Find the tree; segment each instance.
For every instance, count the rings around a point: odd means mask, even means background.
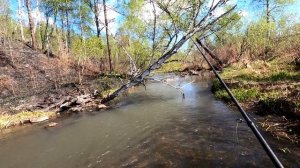
[[[31,0],[25,0],[25,2],[28,14],[29,28],[30,28],[31,38],[32,48],[35,49],[36,49],[36,41],[35,34],[34,23],[32,15],[31,6]]]
[[[11,11],[9,9],[9,1],[7,0],[0,0],[0,20],[3,25],[4,26],[0,26],[0,31],[1,35],[2,33],[6,35],[6,36],[11,35],[10,28],[11,27],[10,22],[11,21],[10,17]]]
[[[201,38],[206,35],[202,33],[204,33],[218,22],[220,18],[221,18],[231,12],[232,12],[235,6],[231,7],[225,12],[219,16],[211,15],[216,9],[225,5],[226,1],[222,0],[218,0],[216,4],[211,4],[207,11],[205,7],[200,1],[194,1],[190,2],[184,1],[179,1],[175,2],[175,8],[171,9],[170,4],[171,1],[166,2],[164,1],[156,1],[156,2],[161,10],[168,15],[171,22],[176,28],[177,30],[174,35],[175,36],[181,33],[181,37],[173,41],[172,35],[169,40],[167,48],[159,58],[152,64],[146,69],[137,76],[133,77],[131,81],[121,87],[113,93],[102,99],[101,103],[105,103],[115,98],[124,92],[128,89],[143,82],[145,77],[149,75],[153,71],[161,67],[164,62],[175,54],[183,45],[186,42],[190,39],[196,34]],[[184,14],[182,16],[179,9],[181,8],[185,8]],[[177,14],[176,12],[174,16],[172,10],[177,9]],[[201,9],[206,13],[199,12]],[[195,8],[192,7],[195,6]]]
[[[109,64],[110,72],[114,71],[113,70],[111,57],[111,53],[109,41],[109,37],[108,26],[107,13],[106,4],[106,0],[103,0],[104,15],[105,25],[106,34],[107,50],[109,60]]]
[[[271,57],[270,54],[272,44],[271,35],[272,24],[276,23],[275,22],[275,20],[273,14],[274,13],[285,6],[289,4],[295,3],[294,2],[294,0],[253,0],[254,4],[261,6],[259,5],[261,5],[265,7],[265,16],[267,32],[266,34],[265,43],[266,44],[264,49],[263,56],[264,54],[264,59]],[[273,19],[273,20],[270,19],[274,18]]]
[[[99,0],[85,0],[85,1],[89,6],[92,12],[93,12],[95,25],[96,26],[97,36],[99,39],[101,35],[101,30],[104,28],[100,28],[99,10],[99,2],[100,4]]]
[[[20,28],[21,38],[22,41],[25,41],[24,33],[23,28],[22,16],[23,14],[23,5],[21,0],[18,0],[18,12],[17,10],[18,16],[18,23]]]
[[[277,10],[285,6],[286,5],[291,4],[295,2],[295,0],[253,0],[253,1],[255,5],[259,5],[259,6],[261,5],[265,7],[265,14],[266,22],[269,23],[270,23],[272,16],[273,18],[273,13]]]

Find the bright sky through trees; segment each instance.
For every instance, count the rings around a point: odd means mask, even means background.
[[[243,19],[244,24],[248,25],[251,21],[256,20],[262,15],[263,9],[263,8],[259,6],[255,6],[251,0],[231,0],[230,4],[237,4],[237,9],[242,16],[246,16]],[[114,10],[118,5],[118,1],[116,0],[109,0],[107,1],[108,9],[107,8],[108,15],[108,19],[111,20],[109,27],[110,33],[115,34],[117,31],[120,25],[124,19],[124,16],[123,16],[117,12],[115,12],[119,9]],[[296,0],[294,4],[292,5],[287,6],[283,12],[285,15],[289,15],[289,16],[288,20],[292,22],[296,22],[300,21],[300,0]],[[39,11],[38,11],[36,7],[33,11],[33,13],[35,20],[39,22],[45,20],[45,18],[44,14]],[[13,14],[15,18],[17,14],[17,0],[11,0],[10,3],[11,10]],[[152,6],[147,4],[144,6],[144,10],[145,14],[143,15],[147,20],[147,17],[151,17],[150,11],[151,14],[152,10]],[[104,17],[102,12],[101,11],[100,15],[101,21],[102,19],[104,23]],[[26,23],[27,19],[27,14],[25,11],[24,16],[24,20]],[[219,11],[215,11],[221,13],[224,11],[220,10]],[[103,4],[100,4],[100,8],[101,6]],[[95,26],[94,29],[96,29]]]

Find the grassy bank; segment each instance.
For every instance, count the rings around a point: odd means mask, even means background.
[[[35,111],[24,111],[16,114],[4,114],[0,115],[0,130],[3,129],[14,126],[22,125],[26,123],[29,123],[31,119],[32,120],[37,119],[42,117],[51,118],[55,117],[57,113],[53,112]]]
[[[237,63],[225,68],[221,74],[222,77],[228,85],[237,99],[247,111],[253,112],[261,116],[262,116],[260,123],[263,128],[279,139],[287,139],[292,141],[298,143],[300,139],[300,76],[299,65],[296,64],[294,60],[282,59],[276,59],[269,62],[257,61],[246,65],[241,63]],[[230,103],[231,101],[229,96],[216,79],[213,83],[212,90],[217,98],[226,102]]]
[[[25,95],[16,95],[11,99],[4,101],[4,103],[0,104],[0,130],[13,127],[18,126],[29,124],[41,119],[47,119],[56,118],[56,114],[59,112],[61,114],[68,113],[89,111],[93,109],[99,110],[105,107],[101,106],[100,108],[100,100],[113,92],[117,88],[119,88],[122,83],[127,81],[126,77],[117,74],[104,74],[94,79],[86,80],[80,85],[73,82],[61,85],[57,88],[49,88],[48,89],[46,85],[43,92],[30,94],[29,96]]]

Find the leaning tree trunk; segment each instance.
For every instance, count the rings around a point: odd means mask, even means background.
[[[215,6],[210,8],[209,12],[200,20],[198,24],[194,24],[196,25],[191,27],[190,28],[181,38],[178,42],[160,57],[157,61],[152,64],[145,70],[143,72],[136,76],[129,82],[121,87],[113,93],[101,100],[101,103],[107,103],[107,102],[112,100],[126,91],[126,90],[143,82],[145,77],[147,76],[153,71],[161,67],[164,62],[175,54],[180,49],[183,44],[195,35],[195,33],[199,32],[204,32],[211,28],[218,20],[229,13],[235,9],[236,5],[231,8],[227,11],[218,17],[214,18],[213,19],[211,13],[215,10],[220,3],[225,3],[225,0],[221,1],[221,0]],[[202,34],[201,38],[203,35],[203,33]]]
[[[221,59],[214,54],[212,52],[204,43],[197,38],[196,40],[199,45],[208,53],[209,53],[210,56],[216,61],[218,65],[217,66],[218,69],[222,69],[223,65],[224,65]]]
[[[31,7],[31,5],[30,0],[25,0],[28,13],[29,26],[31,34],[31,38],[32,46],[33,49],[36,49],[36,42],[35,35],[34,24],[32,16]]]

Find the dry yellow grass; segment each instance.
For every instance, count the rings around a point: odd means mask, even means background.
[[[11,115],[7,114],[0,115],[0,129],[4,129],[13,126],[23,124],[24,122],[28,122],[30,119],[44,116],[48,116],[50,118],[54,116],[55,116],[55,112],[51,112],[35,111],[32,112],[26,111]]]

